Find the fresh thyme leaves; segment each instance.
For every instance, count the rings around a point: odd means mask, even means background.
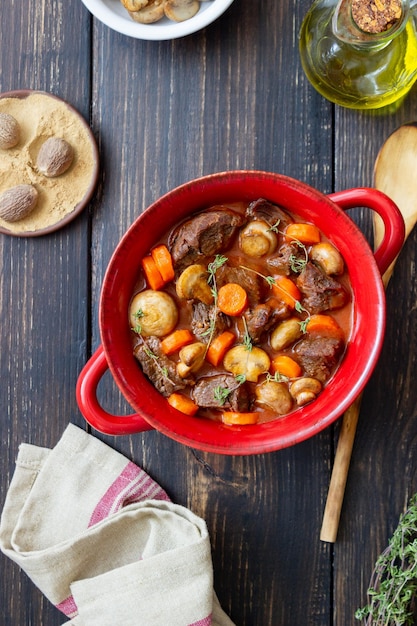
[[[214,301],[214,305],[209,327],[205,331],[201,333],[201,337],[208,337],[208,340],[206,350],[207,351],[210,345],[214,335],[216,327],[216,323],[218,311],[217,301],[218,297],[218,293],[216,281],[216,271],[228,261],[228,258],[223,255],[216,255],[213,261],[209,263],[207,269],[209,275],[207,281],[211,288]]]
[[[272,375],[268,372],[267,372],[265,380],[265,382],[286,382],[290,380],[287,376],[286,376],[277,371]]]
[[[146,354],[151,358],[154,360],[156,366],[160,372],[163,377],[172,383],[171,379],[169,377],[169,372],[167,367],[160,364],[159,361],[158,355],[156,354],[144,343],[143,345],[143,349]]]
[[[243,344],[244,346],[247,351],[251,351],[253,347],[252,339],[249,333],[247,325],[246,320],[243,316],[242,318],[243,324],[244,325]]]
[[[413,612],[413,603],[416,599],[417,589],[417,493],[410,500],[407,511],[401,516],[398,525],[391,538],[387,547],[378,558],[370,582],[368,592],[368,605],[356,611],[355,616],[357,620],[363,620],[364,626],[411,626],[415,624]]]
[[[242,374],[234,376],[237,383],[237,386],[233,388],[229,388],[223,387],[219,385],[214,390],[214,397],[217,402],[222,406],[225,404],[230,394],[237,389],[240,385],[244,384],[246,380],[246,376]]]
[[[208,271],[209,275],[208,282],[215,290],[215,275],[218,269],[228,262],[228,258],[223,255],[216,255],[213,261],[208,264]]]
[[[304,307],[302,305],[300,302],[301,301],[296,300],[295,303],[295,310],[300,313],[305,313],[309,316],[310,315],[308,310]],[[308,322],[308,318],[304,321],[307,323]]]
[[[303,252],[304,258],[297,257],[297,255],[293,254],[290,255],[289,260],[291,270],[296,273],[301,273],[307,265],[308,261],[308,251],[305,245],[300,241],[294,238],[293,243],[296,244]]]
[[[227,399],[232,392],[232,390],[221,386],[217,386],[214,390],[214,397],[217,402],[222,406],[224,405]]]
[[[277,233],[279,233],[279,229],[278,228],[281,220],[279,218],[275,223],[268,228],[268,230]]]
[[[149,357],[154,359],[155,360],[159,359],[158,358],[158,356],[146,345],[144,345],[144,351]]]
[[[306,265],[308,261],[308,251],[306,245],[299,240],[295,238],[291,238],[291,242],[299,247],[303,252],[304,258],[300,258],[295,254],[291,254],[289,258],[289,262],[291,270],[296,273],[302,272]],[[279,230],[280,220],[278,219],[275,223],[268,228],[268,232],[269,231],[286,236],[285,232]]]
[[[137,334],[141,334],[142,330],[142,327],[139,321],[144,315],[143,309],[139,309],[134,313],[133,317],[134,317],[136,322],[133,328],[131,329]]]

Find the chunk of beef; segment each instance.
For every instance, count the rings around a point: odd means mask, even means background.
[[[218,289],[227,283],[235,283],[240,285],[246,291],[248,298],[249,306],[255,306],[263,299],[264,295],[269,288],[267,282],[260,276],[254,272],[252,272],[240,267],[234,267],[226,264],[220,267],[216,272],[216,284]]]
[[[161,341],[156,337],[148,337],[146,341],[135,346],[134,351],[134,355],[139,362],[144,373],[155,387],[163,396],[168,397],[171,393],[185,388],[194,382],[190,379],[183,379],[178,376],[176,369],[175,363],[168,358],[161,350]]]
[[[216,317],[215,314],[215,309],[214,305],[207,305],[201,302],[193,303],[193,315],[191,323],[191,327],[192,331],[198,340],[207,343],[211,334],[210,330],[212,326],[213,320],[215,316],[213,337],[214,337],[230,327],[230,323],[229,318],[222,313],[218,311]]]
[[[286,211],[265,199],[261,198],[251,203],[250,203],[246,211],[247,218],[262,219],[272,226],[279,223],[279,228],[285,229],[286,226],[294,221]]]
[[[277,273],[289,276],[293,271],[298,262],[302,262],[305,261],[305,253],[301,247],[294,243],[284,243],[278,250],[276,254],[267,259],[267,264],[279,272]]]
[[[342,285],[335,279],[327,275],[318,267],[309,261],[295,282],[303,295],[302,304],[312,315],[323,311],[330,310],[342,307],[348,302],[348,295]]]
[[[230,244],[238,228],[245,222],[245,218],[240,214],[226,207],[218,207],[199,214],[184,222],[171,233],[169,240],[169,245],[176,270],[181,271],[190,265],[196,263],[203,263],[207,258],[220,252],[224,252]]]
[[[290,315],[290,309],[285,303],[277,300],[277,301],[261,303],[253,308],[246,311],[244,315],[246,322],[248,332],[251,338],[254,343],[259,343],[263,334],[269,331],[274,327],[276,323],[289,317]]]
[[[226,374],[220,374],[218,375],[208,376],[200,379],[192,389],[192,397],[194,401],[199,407],[204,408],[225,409],[242,412],[248,411],[251,405],[248,387],[246,383],[238,385],[234,376]]]
[[[314,337],[308,335],[295,345],[295,352],[299,363],[307,376],[316,378],[323,383],[329,379],[339,361],[344,349],[344,343],[343,339],[335,337],[326,337],[320,336]]]

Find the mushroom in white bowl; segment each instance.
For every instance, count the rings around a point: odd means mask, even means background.
[[[233,0],[81,0],[87,9],[98,19],[113,30],[138,39],[149,40],[168,40],[183,37],[202,29],[220,17],[228,7],[232,4]]]

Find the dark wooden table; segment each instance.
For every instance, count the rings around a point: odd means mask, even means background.
[[[218,21],[199,33],[175,41],[149,42],[128,38],[109,29],[91,16],[79,0],[44,2],[3,2],[1,18],[0,92],[26,88],[50,91],[71,103],[88,120],[97,139],[101,161],[100,183],[89,207],[74,222],[54,234],[38,238],[0,237],[0,329],[1,385],[0,389],[1,497],[2,507],[20,442],[53,447],[69,421],[87,429],[76,403],[75,386],[80,370],[99,343],[98,304],[104,270],[122,234],[147,205],[172,188],[202,174],[237,168],[271,170],[295,177],[327,193],[351,187],[372,185],[374,160],[385,138],[401,124],[417,117],[417,89],[413,90],[396,113],[360,113],[332,106],[312,89],[301,70],[296,37],[310,0],[237,0]],[[403,251],[387,292],[387,331],[382,355],[364,396],[337,542],[333,545],[318,540],[340,422],[308,441],[275,453],[244,457],[217,456],[189,449],[155,432],[121,438],[97,436],[146,469],[175,500],[205,518],[211,533],[216,590],[224,608],[238,626],[347,626],[355,624],[354,609],[364,604],[367,585],[376,557],[385,546],[410,495],[417,490],[417,356],[417,284],[414,278],[417,255],[417,233],[411,235]],[[0,625],[7,626],[53,626],[66,621],[16,566],[1,555]],[[129,411],[109,375],[101,384],[102,402],[113,412]],[[352,215],[370,237],[369,214],[359,209]]]

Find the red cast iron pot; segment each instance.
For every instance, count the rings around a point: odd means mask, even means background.
[[[363,389],[375,366],[381,349],[385,328],[385,295],[381,276],[400,251],[404,238],[404,221],[396,205],[381,192],[366,188],[353,189],[326,196],[303,183],[279,174],[254,171],[233,171],[209,175],[184,184],[163,196],[142,213],[125,234],[113,254],[104,278],[100,303],[100,327],[102,343],[81,372],[77,385],[77,400],[84,417],[96,430],[113,435],[131,434],[154,428],[175,440],[191,447],[211,452],[233,455],[262,453],[290,446],[313,436],[336,420],[350,405]],[[313,222],[340,251],[345,260],[353,289],[353,329],[342,364],[316,401],[288,415],[268,423],[246,426],[229,426],[206,419],[184,415],[171,407],[143,375],[132,353],[128,314],[129,304],[138,274],[141,259],[166,231],[192,213],[218,203],[240,200],[251,201],[260,197],[266,198],[309,222]],[[374,255],[359,229],[343,210],[355,207],[368,207],[380,214],[385,226],[385,238]],[[119,388],[136,413],[128,416],[112,416],[99,405],[96,392],[100,380],[108,367]]]

